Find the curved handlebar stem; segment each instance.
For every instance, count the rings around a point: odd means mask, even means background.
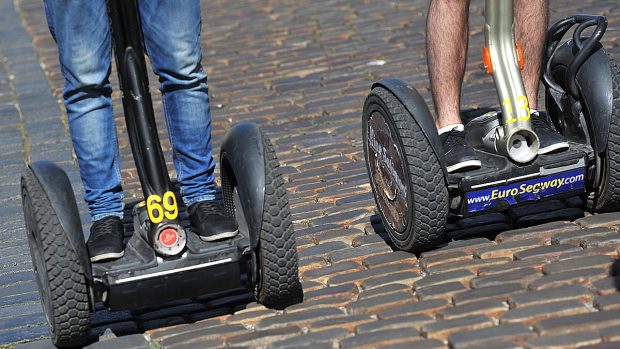
[[[496,142],[496,148],[502,154],[519,163],[525,163],[534,159],[538,153],[539,143],[537,135],[533,132],[531,126],[529,105],[518,64],[514,35],[513,0],[485,0],[485,43],[489,50],[491,57],[493,77],[502,110],[503,127]]]

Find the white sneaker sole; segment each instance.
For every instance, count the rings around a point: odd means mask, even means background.
[[[476,169],[481,167],[481,161],[479,160],[469,160],[450,166],[447,167],[447,172],[450,173],[467,168]]]
[[[225,232],[210,236],[199,236],[201,240],[207,242],[211,242],[226,239],[231,238],[237,235],[239,231],[237,230],[229,232]]]
[[[92,262],[99,262],[103,261],[112,260],[120,258],[124,256],[124,251],[119,252],[121,253],[107,253],[91,257],[90,260]]]
[[[562,142],[551,145],[545,148],[539,148],[538,153],[538,155],[541,155],[553,152],[560,150],[565,150],[569,148],[569,143],[567,142]]]

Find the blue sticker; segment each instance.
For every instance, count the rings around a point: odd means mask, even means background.
[[[521,202],[531,201],[585,188],[585,172],[583,168],[546,176],[501,186],[484,189],[467,193],[466,197],[467,203],[467,211],[471,213],[495,208],[502,201],[510,205],[514,205]]]

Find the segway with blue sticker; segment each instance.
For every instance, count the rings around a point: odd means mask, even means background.
[[[127,241],[124,256],[117,260],[101,263],[90,263],[73,189],[65,172],[51,161],[38,161],[30,164],[22,177],[21,185],[25,221],[36,280],[53,343],[61,347],[77,347],[90,340],[90,315],[99,301],[111,310],[138,310],[145,307],[240,287],[248,285],[258,301],[270,307],[279,308],[301,301],[302,291],[298,276],[298,262],[292,222],[284,183],[272,144],[254,123],[240,123],[230,128],[220,148],[221,184],[226,212],[237,219],[240,233],[233,238],[217,242],[206,242],[190,231],[189,224],[181,219],[178,201],[169,177],[157,133],[147,76],[140,26],[135,0],[110,0],[108,5],[126,123],[134,159],[145,200],[133,207],[134,233]]]
[[[492,73],[502,112],[492,111],[475,117],[465,125],[469,145],[480,151],[482,165],[479,169],[449,174],[443,160],[442,145],[431,113],[419,93],[401,79],[389,78],[375,82],[364,104],[362,125],[365,158],[372,189],[384,225],[395,247],[406,251],[419,252],[430,249],[445,241],[448,215],[465,217],[507,209],[514,206],[548,199],[583,195],[590,211],[601,212],[620,209],[620,72],[600,42],[608,24],[604,16],[576,15],[560,20],[549,29],[544,60],[542,81],[545,87],[547,115],[555,130],[569,141],[568,149],[554,153],[538,154],[539,140],[531,126],[530,112],[519,69],[520,58],[513,34],[513,1],[487,1],[485,5],[485,63],[488,73]],[[575,28],[571,39],[562,43],[562,39],[571,28]]]

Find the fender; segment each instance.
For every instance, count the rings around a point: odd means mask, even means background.
[[[443,147],[435,125],[435,121],[427,106],[425,101],[415,88],[409,86],[403,80],[396,78],[384,78],[374,83],[371,88],[382,87],[390,92],[401,102],[411,115],[422,131],[439,159],[444,173],[444,178],[448,179],[448,173],[445,165]]]
[[[91,263],[88,256],[81,222],[77,205],[72,186],[65,172],[57,165],[50,161],[44,160],[32,162],[29,166],[46,194],[59,221],[69,240],[71,245],[84,269],[88,282],[92,279]]]
[[[583,108],[587,111],[583,116],[587,119],[589,136],[593,144],[594,149],[598,154],[606,150],[613,105],[613,73],[608,56],[602,45],[598,42],[597,48],[585,61],[579,69],[576,76],[577,87],[582,97]],[[550,64],[550,71],[554,73],[558,70],[565,73],[570,63],[574,58],[577,49],[571,39],[559,47],[552,56]],[[565,89],[564,77],[553,74],[554,79],[561,79],[556,81]]]
[[[242,122],[233,126],[227,133],[221,146],[220,159],[222,170],[225,163],[229,166],[236,180],[239,197],[249,230],[251,248],[257,248],[262,223],[265,194],[265,153],[263,145],[263,136],[258,126],[251,122]]]

